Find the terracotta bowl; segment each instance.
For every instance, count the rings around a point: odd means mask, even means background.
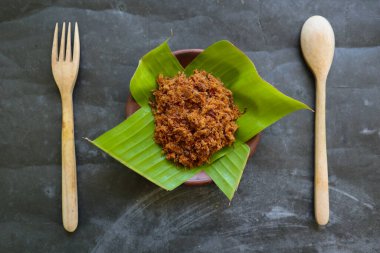
[[[204,50],[200,49],[183,49],[185,50],[180,50],[173,52],[173,53],[179,61],[184,68],[199,54]],[[201,172],[184,183],[187,185],[202,185],[212,183],[212,179],[204,172]],[[130,94],[127,99],[126,108],[126,116],[128,117],[140,108],[140,107],[132,97]],[[250,146],[250,151],[249,158],[253,155],[260,141],[261,133],[260,133],[254,137],[245,143]]]

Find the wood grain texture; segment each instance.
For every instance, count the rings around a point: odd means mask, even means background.
[[[334,33],[330,24],[326,19],[320,16],[313,16],[306,21],[301,32],[301,47],[305,59],[315,76],[316,80],[316,98],[315,131],[315,159],[314,200],[315,216],[316,220],[319,225],[326,225],[329,220],[329,201],[328,178],[328,169],[326,139],[326,79],[332,63],[334,53],[335,43]]]
[[[326,93],[326,80],[317,80],[316,104],[315,117],[315,159],[314,196],[315,216],[316,220],[319,225],[327,225],[329,218],[329,196],[328,173],[327,151],[326,142],[326,113],[325,109]]]
[[[72,232],[76,230],[78,223],[78,203],[76,165],[75,147],[74,126],[73,99],[73,91],[76,81],[79,69],[80,47],[78,25],[75,24],[73,53],[71,49],[71,22],[68,26],[68,31],[65,54],[65,23],[63,23],[59,56],[58,53],[58,24],[56,24],[53,41],[52,58],[52,67],[53,75],[60,92],[62,103],[62,212],[63,226],[67,231]]]

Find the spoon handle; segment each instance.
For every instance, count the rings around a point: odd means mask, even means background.
[[[319,225],[327,225],[329,218],[329,200],[328,177],[327,152],[326,149],[326,122],[325,118],[326,112],[325,113],[326,90],[326,78],[317,78],[316,93],[316,103],[315,126],[315,184],[314,188],[315,208],[315,216],[316,220]]]

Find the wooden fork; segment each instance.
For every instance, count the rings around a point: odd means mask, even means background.
[[[78,222],[78,209],[77,186],[76,165],[75,148],[74,129],[73,106],[73,100],[72,96],[78,73],[80,58],[80,46],[78,26],[75,22],[73,53],[71,46],[71,23],[68,23],[68,32],[65,51],[65,43],[66,27],[65,22],[63,23],[59,55],[58,52],[58,23],[56,24],[55,29],[52,50],[52,69],[53,75],[60,92],[62,103],[62,210],[63,226],[67,231],[72,232],[77,228]]]

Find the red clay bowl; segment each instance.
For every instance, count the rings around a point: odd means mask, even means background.
[[[185,50],[180,50],[173,52],[174,56],[177,58],[182,66],[185,67],[199,54],[204,50],[201,49],[183,49]],[[204,172],[201,172],[184,183],[187,185],[201,185],[208,184],[214,181]],[[130,94],[127,99],[126,108],[126,116],[128,117],[140,108],[140,107],[132,97]],[[245,143],[250,147],[250,151],[249,158],[253,155],[260,141],[261,133],[260,133]]]

